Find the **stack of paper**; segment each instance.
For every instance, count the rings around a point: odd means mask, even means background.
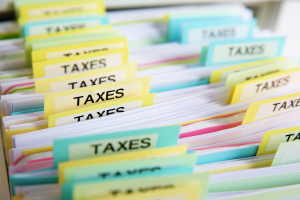
[[[14,4],[17,22],[0,23],[0,89],[1,93],[0,106],[1,117],[0,158],[0,199],[27,200],[151,200],[248,199],[296,199],[300,197],[300,175],[298,151],[300,147],[300,123],[298,119],[300,112],[300,70],[297,60],[284,53],[285,37],[259,28],[251,10],[240,4],[224,4],[152,8],[107,12],[102,0],[16,0]]]

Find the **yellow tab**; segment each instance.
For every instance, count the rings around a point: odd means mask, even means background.
[[[260,101],[255,102],[250,104],[248,108],[242,124],[244,124],[274,116],[298,109],[300,108],[300,92],[296,93],[295,93],[272,98]]]
[[[136,74],[136,64],[133,63],[129,64],[124,64],[119,66],[104,68],[97,69],[89,71],[78,73],[71,74],[50,78],[41,79],[35,81],[35,89],[36,93],[44,93],[61,91],[78,88],[98,85],[113,82],[122,81],[135,78]]]
[[[59,184],[64,184],[64,172],[69,169],[74,167],[78,167],[88,165],[107,163],[119,161],[123,161],[135,159],[149,159],[161,157],[173,156],[180,155],[184,155],[186,152],[187,146],[185,145],[180,145],[182,146],[177,146],[161,148],[155,149],[143,150],[132,152],[113,155],[103,156],[92,158],[76,160],[72,161],[64,162],[58,164],[58,170]]]
[[[97,0],[83,0],[81,1],[76,1],[68,2],[64,1],[60,2],[34,4],[24,5],[21,6],[19,12],[19,16],[22,17],[32,17],[51,16],[57,16],[61,15],[72,14],[89,13],[95,11],[101,15],[105,14],[105,7],[103,1]]]
[[[32,149],[24,150],[23,153],[24,156],[33,154],[38,153],[44,152],[51,151],[53,150],[52,146],[48,146],[44,147],[41,147]]]
[[[116,82],[99,85],[90,87],[80,88],[64,91],[49,93],[44,95],[44,118],[47,119],[49,115],[67,111],[79,108],[103,103],[109,101],[120,100],[118,99],[144,95],[149,93],[150,87],[151,77],[143,77],[134,79]]]
[[[32,61],[33,63],[45,61],[55,59],[69,57],[77,55],[82,55],[91,53],[96,52],[109,50],[114,49],[119,49],[127,47],[127,41],[126,37],[122,37],[120,38],[104,39],[102,40],[75,44],[63,46],[49,48],[36,50],[32,51]]]
[[[280,144],[281,143],[295,141],[299,141],[300,139],[300,126],[296,126],[298,127],[293,127],[281,129],[274,130],[270,131],[266,131],[263,137],[260,145],[256,155],[258,156],[261,155],[276,153],[277,150]]]
[[[300,68],[296,68],[294,69],[288,70],[276,73],[259,78],[241,83],[233,86],[231,89],[229,100],[231,104],[233,104],[241,102],[270,93],[271,92],[286,88],[293,85],[299,84],[300,76]]]
[[[284,57],[278,57],[280,58],[276,58],[263,60],[252,62],[236,65],[229,67],[223,68],[216,70],[213,71],[210,78],[210,83],[215,83],[223,81],[226,81],[228,75],[235,72],[253,67],[279,61],[284,61],[287,59]]]
[[[34,78],[63,75],[71,73],[80,72],[107,67],[117,66],[128,63],[128,48],[121,49],[115,49],[104,51],[74,56],[56,59],[41,62],[33,63],[32,68],[33,66],[33,74]]]
[[[153,93],[149,94],[140,96],[132,97],[105,103],[95,105],[81,108],[68,111],[51,115],[48,116],[48,127],[52,127],[67,124],[79,122],[96,118],[114,114],[120,113],[131,110],[152,105],[153,105],[155,95],[156,94]]]
[[[102,25],[104,26],[94,27],[89,27],[81,29],[72,29],[68,31],[64,32],[57,32],[50,34],[46,34],[36,35],[28,36],[25,38],[25,42],[31,41],[31,40],[47,38],[52,38],[64,36],[70,36],[83,34],[90,33],[95,33],[99,32],[99,33],[112,30],[110,25]]]

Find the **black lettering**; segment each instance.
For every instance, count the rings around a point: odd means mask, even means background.
[[[75,86],[74,85],[78,83],[76,82],[72,82],[74,83],[70,83],[67,85],[72,85],[72,89],[75,89]]]
[[[130,140],[129,147],[130,151],[132,149],[138,149],[138,146],[133,147],[135,146],[133,145],[137,145],[140,143],[135,143],[139,141],[139,139],[133,139],[135,140]]]
[[[74,64],[72,70],[72,72],[77,71],[79,71],[79,69],[77,65],[78,64]]]
[[[112,144],[110,143],[108,143],[103,151],[103,153],[106,153],[106,151],[110,151],[109,150],[113,152],[115,152],[115,151]]]
[[[103,101],[105,101],[102,96],[106,93],[104,92],[103,91],[101,95],[98,93],[97,92],[98,97],[97,101],[95,102],[97,102],[101,99]]]
[[[294,142],[296,139],[300,140],[300,131],[293,140]]]
[[[103,117],[104,112],[105,114],[105,109],[102,113],[98,112],[96,113],[100,116],[98,117]]]
[[[112,190],[111,193],[114,197],[115,196],[119,194],[120,193],[122,192],[119,190]]]
[[[121,151],[123,148],[126,152],[127,149],[125,145],[127,142],[128,141],[124,141],[122,144],[122,142],[118,142],[120,146],[117,150],[117,151]]]
[[[76,118],[79,123],[81,117],[84,117],[84,115],[82,115],[80,116],[74,117],[75,120]]]
[[[287,109],[286,108],[286,102],[284,102],[278,110],[279,112],[281,108]]]
[[[86,120],[93,119],[93,115],[91,113],[87,116]]]
[[[93,81],[91,78],[90,81],[92,82],[92,86],[95,85],[96,85],[97,78]]]
[[[300,99],[298,99],[296,104],[295,107],[299,107],[298,104],[300,101]]]
[[[85,62],[82,62],[83,68],[82,70],[89,70],[88,67],[88,63],[90,62],[83,63]]]
[[[84,105],[86,105],[89,101],[93,103],[94,103],[94,101],[92,95],[88,95],[88,97],[87,97],[85,102]]]
[[[109,98],[109,96],[113,96],[115,91],[116,90],[110,90],[112,91],[107,91],[106,94],[106,100],[111,100],[115,98],[113,97],[114,98]]]
[[[229,47],[230,52],[229,55],[230,56],[232,56],[232,52],[234,48],[235,47]]]
[[[86,83],[84,82],[86,81],[82,81],[80,87],[80,88],[83,87],[87,87]]]
[[[295,100],[296,101],[290,100],[291,104],[289,105],[287,109],[291,108],[289,107],[294,107],[294,103],[297,101]]]
[[[80,98],[83,98],[85,96],[78,96],[80,97],[75,97],[72,99],[77,99],[77,106],[81,105],[80,104]]]
[[[107,77],[102,77],[100,78],[99,79],[99,84],[101,84],[105,82],[107,81],[105,80],[101,80],[106,78]]]
[[[293,134],[287,134],[289,135],[285,135],[285,137],[288,137],[286,142],[289,142],[291,136],[295,135]]]
[[[110,112],[110,111],[114,111],[116,109],[115,108],[107,110],[106,114],[107,113],[106,115],[110,115],[115,113],[114,112]]]
[[[273,110],[273,112],[274,112],[278,104],[281,104],[279,103],[276,103],[272,105],[276,105],[275,106]]]
[[[98,175],[104,179],[108,176],[112,175],[108,172],[104,172],[106,173],[101,173]]]
[[[64,68],[64,73],[67,73],[67,67],[69,67],[69,65],[64,65],[66,66],[60,66]]]
[[[90,69],[93,69],[93,65],[94,66],[98,65],[96,64],[97,60],[94,60],[90,62]]]
[[[112,78],[116,77],[114,76],[116,75],[110,75],[109,77],[108,75],[108,80],[115,82],[116,82],[116,80]]]
[[[151,143],[150,144],[151,139],[149,138],[144,138],[141,140],[141,144],[146,144],[143,146],[144,145],[139,146],[142,148],[146,148],[150,147]]]
[[[259,87],[263,84],[258,84],[256,85],[257,87],[256,93],[258,93],[259,89]]]
[[[100,59],[99,62],[101,68],[104,67],[106,67],[106,60],[104,59]]]
[[[121,92],[125,90],[123,88],[119,88],[121,89],[116,90],[116,94],[120,94],[120,96],[114,96],[117,98],[121,98],[125,95],[123,94],[125,93]]]
[[[132,175],[136,173],[138,171],[136,169],[132,171],[128,170],[127,171],[126,170],[127,174]]]
[[[94,145],[90,145],[94,148],[94,154],[98,154],[98,147],[102,146],[102,144],[92,144]]]
[[[71,53],[62,54],[65,56],[68,57],[72,55],[72,53]]]
[[[120,107],[115,110],[118,112],[126,112],[124,111],[125,107]],[[121,110],[122,109],[124,110]]]
[[[261,93],[264,89],[268,90],[268,82],[266,82],[264,86],[261,91]]]
[[[51,33],[52,31],[51,32],[52,28],[53,27],[46,27],[46,29],[47,33]]]

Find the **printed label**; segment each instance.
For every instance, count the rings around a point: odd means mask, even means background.
[[[34,35],[38,35],[54,33],[62,32],[72,30],[81,29],[89,27],[95,27],[101,25],[101,21],[98,19],[91,19],[87,20],[83,20],[81,21],[79,20],[75,22],[66,22],[50,24],[33,25],[29,27],[29,34],[30,36]]]
[[[122,71],[111,72],[98,75],[88,76],[90,77],[79,78],[71,80],[64,81],[52,83],[50,85],[51,92],[57,91],[61,91],[66,90],[79,88],[92,86],[99,85],[107,83],[121,81],[126,80],[126,70],[120,70]]]
[[[55,124],[56,126],[66,124],[78,122],[92,119],[106,116],[114,114],[120,113],[131,110],[135,109],[140,108],[142,107],[143,101],[141,100],[139,101],[138,101],[122,104],[109,107],[96,110],[92,111],[85,112],[74,115],[72,115],[65,117],[55,119]]]
[[[51,65],[48,65],[44,67],[44,74],[45,76],[49,76],[62,75],[70,73],[79,72],[90,70],[107,67],[116,66],[121,65],[123,61],[123,55],[122,53],[118,53],[116,54],[106,55],[90,58],[79,60],[62,63],[55,64]]]
[[[254,98],[263,94],[267,94],[267,93],[275,91],[289,86],[294,85],[299,83],[300,72],[299,70],[293,72],[284,74],[280,76],[277,76],[260,81],[248,84],[243,87],[242,93],[239,100],[242,101],[252,98]]]
[[[94,46],[86,47],[85,48],[71,49],[62,51],[58,51],[47,53],[46,54],[46,59],[48,60],[65,57],[90,53],[102,51],[112,49],[120,48],[124,48],[125,47],[125,43],[123,42],[119,42],[121,43],[106,44]]]
[[[247,23],[243,25],[228,25],[213,27],[190,28],[188,32],[188,43],[204,42],[208,42],[213,40],[224,39],[243,38],[248,37],[250,29],[250,27]]]
[[[46,16],[52,16],[64,14],[70,14],[79,13],[87,10],[96,9],[98,8],[98,4],[96,3],[90,3],[86,4],[74,5],[70,5],[55,7],[51,8],[51,7],[42,8],[34,9],[29,9],[28,11],[28,15],[32,17],[37,16],[43,15]]]
[[[300,134],[299,130],[297,131],[289,132],[273,135],[271,135],[267,145],[265,151],[268,151],[277,150],[281,142],[282,143],[286,142],[299,141],[300,139]]]
[[[279,42],[277,41],[266,41],[264,42],[254,42],[242,44],[241,44],[219,45],[215,47],[213,54],[212,61],[212,63],[219,63],[237,61],[248,60],[257,59],[261,59],[269,57],[274,57],[277,53],[279,46]]]
[[[254,120],[257,120],[285,113],[300,108],[300,96],[296,97],[294,97],[282,100],[275,101],[263,104],[260,105],[258,110],[255,116]]]
[[[87,92],[78,94],[59,97],[55,98],[54,101],[54,109],[55,113],[63,112],[66,111],[86,106],[89,106],[98,104],[103,103],[109,101],[118,100],[122,98],[137,96],[141,95],[142,83],[143,82],[138,82],[140,83],[135,83],[122,86],[114,87],[91,92]]]
[[[94,141],[92,142],[84,143],[69,145],[69,160],[74,160],[89,157],[89,158],[96,157],[104,155],[109,155],[119,153],[135,151],[140,150],[151,149],[155,149],[156,145],[158,134],[154,133],[154,134],[141,135],[114,139]]]

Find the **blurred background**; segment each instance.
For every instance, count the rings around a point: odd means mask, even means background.
[[[300,14],[300,0],[275,0],[271,1],[263,0],[238,0],[234,1],[228,0],[104,0],[108,11],[127,9],[141,8],[154,7],[171,6],[180,5],[195,4],[228,3],[238,2],[242,3],[254,11],[254,17],[258,18],[258,24],[261,29],[270,29],[278,34],[287,36],[286,47],[289,51],[289,54],[296,57],[300,57],[300,28],[299,24]],[[13,9],[13,0],[0,0],[0,21],[6,21],[15,20]]]

